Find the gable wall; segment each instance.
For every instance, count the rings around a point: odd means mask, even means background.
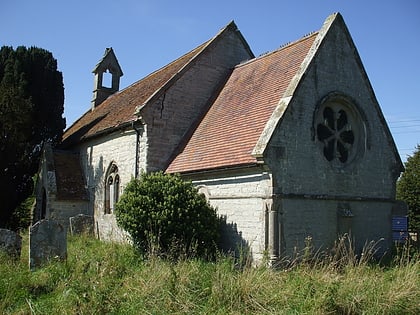
[[[318,53],[304,76],[271,141],[266,158],[275,180],[275,193],[281,197],[281,202],[277,205],[282,213],[281,222],[283,252],[291,252],[296,244],[303,245],[305,237],[312,236],[316,246],[331,245],[338,233],[350,231],[362,245],[366,239],[385,238],[388,246],[390,242],[390,221],[392,202],[395,197],[395,186],[399,165],[381,119],[381,114],[361,66],[354,57],[352,49],[340,23],[334,23]],[[359,157],[347,166],[337,168],[325,159],[319,142],[314,137],[313,120],[315,107],[327,94],[340,91],[353,99],[366,121],[367,138]],[[348,220],[340,212],[344,202],[344,207],[350,208],[354,216]],[[352,222],[345,228],[341,227],[344,221]]]
[[[174,149],[178,147],[185,135],[208,107],[210,99],[214,98],[234,66],[240,62],[250,58],[249,52],[235,30],[229,29],[200,55],[198,59],[194,60],[190,68],[162,95],[153,103],[147,105],[140,114],[148,126],[148,164],[147,171],[160,170],[166,168],[173,154]]]
[[[46,144],[44,147],[43,153],[41,157],[40,168],[36,185],[35,187],[36,203],[34,210],[32,222],[33,224],[42,219],[42,204],[45,203],[45,218],[59,221],[67,230],[69,226],[69,218],[81,214],[89,214],[88,205],[88,201],[76,200],[59,200],[57,192],[57,180],[55,167],[54,163],[53,152],[50,145]],[[44,195],[43,191],[45,191],[45,201],[43,201]]]
[[[272,142],[271,160],[279,173],[279,190],[283,193],[303,193],[337,195],[364,196],[382,198],[394,198],[396,173],[398,166],[394,153],[376,108],[376,101],[370,90],[365,77],[354,57],[352,50],[342,32],[330,31],[315,60],[310,67],[287,109],[282,122]],[[317,140],[314,140],[312,119],[316,105],[329,93],[339,91],[353,98],[360,110],[366,116],[367,139],[364,151],[357,161],[343,168],[334,168],[324,157]]]

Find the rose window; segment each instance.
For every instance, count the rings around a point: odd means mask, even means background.
[[[323,121],[317,125],[317,132],[318,140],[322,142],[324,146],[323,151],[325,157],[329,162],[336,158],[343,163],[347,162],[350,152],[355,140],[355,136],[348,118],[348,114],[342,109],[338,109],[334,110],[333,108],[326,106],[323,111]]]
[[[326,160],[330,162],[337,167],[343,166],[351,162],[357,157],[361,157],[365,149],[364,144],[366,140],[366,126],[362,117],[361,113],[355,105],[352,99],[340,93],[332,92],[323,99],[314,116],[314,123],[313,128],[315,134],[313,139],[317,141],[320,148]]]

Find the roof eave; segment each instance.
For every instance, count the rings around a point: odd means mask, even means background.
[[[78,143],[82,143],[99,137],[105,135],[133,126],[136,122],[141,122],[139,123],[143,124],[142,120],[138,118],[133,118],[133,119],[122,123],[99,131],[93,134],[85,136],[83,136],[76,140],[69,140],[68,141],[69,137],[62,141],[60,145],[60,147],[64,148],[71,147],[75,142]]]
[[[252,162],[240,164],[231,165],[216,167],[204,169],[191,170],[183,171],[178,171],[170,172],[164,171],[167,173],[175,173],[179,174],[183,176],[198,175],[211,173],[224,171],[231,170],[247,169],[255,167],[260,167],[263,163],[256,161],[257,162]]]

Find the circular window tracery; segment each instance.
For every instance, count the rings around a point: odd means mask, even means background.
[[[356,108],[345,98],[341,96],[334,95],[334,97],[330,97],[319,107],[314,124],[314,128],[316,131],[316,138],[322,149],[323,154],[327,161],[331,162],[336,165],[343,165],[352,161],[357,154],[361,139],[364,135],[360,116]]]

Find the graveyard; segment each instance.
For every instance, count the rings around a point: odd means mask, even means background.
[[[363,259],[355,256],[345,239],[337,246],[336,256],[320,258],[302,255],[300,262],[291,263],[287,268],[248,267],[246,254],[236,259],[230,256],[221,254],[214,262],[191,258],[172,261],[151,253],[140,255],[130,245],[100,241],[85,234],[76,235],[66,234],[66,257],[53,256],[40,266],[33,269],[29,268],[29,230],[22,233],[20,258],[9,254],[5,250],[0,251],[0,314],[106,314],[137,314],[142,313],[165,314],[270,314],[295,313],[304,314],[323,313],[418,314],[420,309],[420,260],[405,248],[391,261],[383,265],[369,261],[373,248],[366,248]]]

